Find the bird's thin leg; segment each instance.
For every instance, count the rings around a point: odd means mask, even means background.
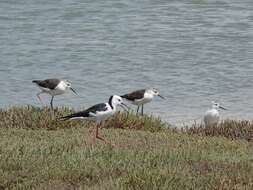
[[[40,94],[45,93],[42,91],[38,93],[37,92],[37,96],[41,104],[43,105],[43,102],[40,96]]]
[[[97,135],[95,134],[99,133],[97,131],[98,129],[96,128],[100,128],[101,122],[100,121],[96,121],[96,124],[94,126],[90,127],[89,131],[91,140],[91,144],[95,144],[96,142],[96,140],[97,136],[96,138]]]
[[[142,103],[142,108],[141,113],[143,117],[144,106]]]
[[[92,125],[89,129],[88,132],[91,134],[95,129],[96,128]]]
[[[136,115],[138,115],[139,110],[139,106],[138,104]]]
[[[54,96],[52,96],[50,104],[51,106],[52,111],[53,109],[53,102]]]
[[[98,124],[94,125],[96,126],[92,126],[89,130],[91,142],[91,144],[95,144],[96,142],[96,137],[95,133],[96,127]]]
[[[110,144],[111,146],[111,142],[105,139],[105,138],[100,136],[98,131],[100,126],[101,126],[101,122],[100,124],[96,125],[96,130],[95,137],[100,140],[107,144]]]

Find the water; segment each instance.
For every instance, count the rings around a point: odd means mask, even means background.
[[[78,109],[106,101],[111,94],[122,94],[134,90],[151,86],[159,89],[162,95],[166,97],[165,101],[156,98],[153,102],[145,106],[147,112],[162,117],[162,119],[179,125],[200,118],[214,99],[230,109],[222,114],[224,118],[252,118],[253,102],[253,74],[253,12],[253,1],[247,1],[219,0],[169,1],[165,0],[155,1],[150,0],[134,1],[127,0],[117,1],[110,0],[106,1],[94,0],[87,1],[77,0],[48,1],[20,0],[0,0],[0,72],[1,90],[0,107],[29,104],[41,106],[36,97],[38,90],[30,81],[34,79],[42,79],[54,77],[69,79],[80,96],[69,93],[55,98],[55,105],[61,105],[72,106]],[[44,100],[49,103],[49,97],[45,95]]]

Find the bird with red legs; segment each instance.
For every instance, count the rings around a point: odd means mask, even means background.
[[[91,133],[91,138],[93,139],[92,144],[94,144],[96,139],[98,139],[102,141],[107,144],[111,144],[112,146],[112,143],[99,134],[99,129],[102,125],[103,120],[104,121],[111,116],[116,112],[117,106],[120,106],[124,108],[124,106],[128,108],[128,106],[124,104],[122,99],[119,95],[114,95],[110,97],[108,102],[106,103],[100,103],[93,106],[83,111],[71,114],[60,118],[60,120],[76,120],[74,119],[89,120],[97,122],[96,123],[95,127],[89,132],[93,133],[93,137]]]

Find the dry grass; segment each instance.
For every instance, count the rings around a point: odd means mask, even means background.
[[[61,117],[69,114],[74,112],[74,110],[64,107],[54,109],[54,113],[48,108],[43,108],[43,109],[31,106],[25,106],[23,107],[13,107],[6,109],[0,110],[0,128],[15,128],[38,129],[46,129],[53,130],[67,128],[71,128],[80,126],[85,127],[89,127],[92,122],[86,121],[74,120],[76,121],[70,121],[62,122],[57,119]],[[105,122],[104,128],[113,128],[130,129],[143,130],[153,132],[155,132],[169,128],[167,124],[161,121],[161,119],[150,116],[146,116],[142,117],[132,112],[127,113],[123,112],[119,112],[115,114],[115,115]]]
[[[218,137],[216,136],[224,137],[228,138],[232,140],[243,139],[243,140],[252,141],[253,139],[253,122],[251,121],[240,121],[228,120],[224,120],[226,121],[222,121],[219,125],[215,126],[205,127],[204,125],[200,125],[196,124],[190,127],[186,127],[182,128],[182,132],[184,132],[191,135],[195,134],[203,136],[213,136]]]
[[[161,130],[169,129],[170,125],[160,120],[162,119],[151,116],[143,115],[145,116],[136,116],[136,114],[132,112],[128,112],[130,113],[117,113],[116,115],[106,122],[104,127],[107,128],[113,128],[130,129],[147,131],[154,132],[163,131]]]
[[[110,189],[124,190],[133,189],[162,189],[166,190],[197,189],[253,189],[253,148],[251,143],[244,140],[233,140],[217,137],[210,137],[205,134],[194,132],[177,132],[165,128],[169,126],[158,119],[146,116],[144,118],[138,117],[131,113],[127,115],[124,113],[118,114],[105,124],[106,129],[102,129],[102,133],[120,147],[116,148],[98,142],[95,146],[89,145],[88,128],[91,124],[87,122],[74,121],[68,122],[56,122],[54,118],[73,112],[73,110],[62,108],[56,110],[53,118],[49,110],[30,107],[22,108],[11,108],[0,111],[0,189],[36,189],[40,190],[85,189],[101,190]]]

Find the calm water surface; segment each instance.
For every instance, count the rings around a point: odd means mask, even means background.
[[[164,101],[157,98],[151,103],[145,106],[147,112],[157,115],[170,122],[178,124],[200,118],[212,100],[219,101],[230,110],[223,113],[223,117],[240,118],[253,118],[253,1],[247,0],[238,1],[228,0],[214,0],[174,1],[162,0],[158,1],[146,0],[135,1],[123,0],[110,0],[106,1],[98,0],[83,1],[79,0],[46,1],[22,0],[0,0],[0,76],[1,86],[0,107],[29,104],[41,106],[36,98],[37,89],[30,80],[55,77],[64,78],[72,81],[74,88],[79,92],[80,96],[68,93],[55,99],[55,104],[60,105],[72,106],[78,109],[89,106],[95,103],[106,101],[111,94],[122,94],[133,90],[152,86],[158,88],[167,99]],[[49,97],[44,95],[44,100],[49,103]]]

